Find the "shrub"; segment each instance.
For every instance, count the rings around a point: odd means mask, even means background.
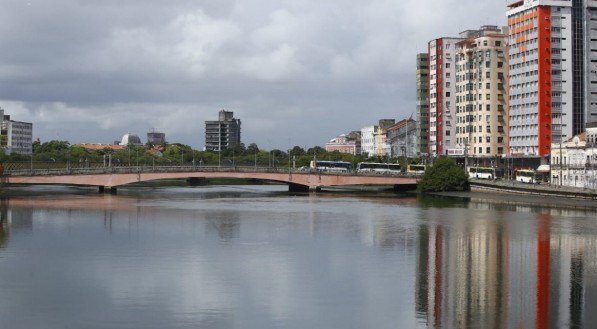
[[[468,177],[463,169],[457,166],[457,164],[452,160],[448,158],[440,158],[435,161],[434,165],[428,168],[419,183],[418,188],[420,192],[433,192],[456,191],[468,191],[470,188],[468,180]]]

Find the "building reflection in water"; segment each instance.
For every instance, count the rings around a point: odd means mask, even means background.
[[[597,303],[596,278],[586,279],[587,274],[595,276],[597,245],[591,236],[574,231],[582,228],[559,228],[555,234],[552,216],[548,213],[529,213],[529,220],[508,220],[508,213],[493,210],[489,212],[463,212],[463,217],[472,216],[476,218],[462,218],[445,224],[440,221],[430,221],[418,227],[415,303],[415,310],[419,319],[428,327],[539,328],[567,327],[574,328],[587,327],[597,322],[597,315],[587,309]],[[500,218],[483,218],[484,214],[491,214]],[[593,262],[587,266],[587,260]]]
[[[205,214],[206,222],[206,229],[207,233],[216,233],[220,239],[225,242],[229,242],[235,239],[238,239],[240,235],[240,213],[237,211],[215,211],[213,212],[209,212]]]
[[[32,230],[33,226],[33,209],[15,209],[9,207],[7,199],[2,199],[0,202],[0,248],[5,247],[8,243],[11,233],[17,233],[21,231],[25,231],[28,232]]]

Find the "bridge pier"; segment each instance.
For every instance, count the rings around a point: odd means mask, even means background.
[[[417,189],[417,185],[415,184],[401,184],[399,185],[394,185],[393,190],[395,191],[393,192],[401,193],[405,192],[414,191]]]
[[[116,194],[117,194],[117,188],[113,186],[100,186],[98,187],[99,193],[105,194],[103,193]]]
[[[196,177],[192,177],[187,179],[187,182],[189,186],[203,186],[207,185],[207,179],[205,178]]]
[[[309,186],[291,183],[288,184],[289,188],[289,192],[296,192],[303,193],[307,193],[310,191],[310,187]]]

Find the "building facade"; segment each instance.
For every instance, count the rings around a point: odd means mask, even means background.
[[[390,151],[387,136],[387,129],[396,123],[394,119],[381,119],[378,123],[377,129],[375,133],[375,148],[374,155],[379,156],[385,156],[389,155]]]
[[[218,121],[205,121],[205,150],[210,151],[220,151],[226,149],[231,149],[241,145],[241,119],[234,119],[234,113],[229,111],[221,110],[219,113]]]
[[[361,132],[352,132],[348,134],[342,134],[330,140],[325,146],[325,150],[328,152],[333,152],[337,151],[341,153],[345,153],[355,155],[361,154]]]
[[[510,61],[509,82],[510,93],[509,116],[509,148],[512,155],[549,156],[552,144],[569,139],[583,131],[587,122],[597,121],[597,0],[507,0],[507,11],[509,30],[509,57]]]
[[[417,151],[418,155],[426,155],[429,151],[429,53],[421,53],[417,55],[417,63],[416,80],[417,88],[416,111],[416,118],[417,124],[416,131]]]
[[[361,129],[361,154],[367,153],[368,156],[375,156],[376,146],[376,133],[378,129],[378,126],[368,126]]]
[[[158,145],[162,145],[166,143],[165,134],[166,133],[158,132],[154,130],[147,133],[147,140],[149,144]]]
[[[455,57],[456,43],[460,42],[463,38],[449,38],[445,37],[430,41],[428,44],[429,66],[429,154],[432,156],[444,155],[448,154],[448,150],[455,147],[456,141],[456,118],[455,111],[456,95],[455,91],[456,79],[456,68]]]
[[[0,124],[0,143],[6,154],[10,154],[14,153],[24,155],[31,155],[33,151],[32,148],[32,142],[33,140],[32,135],[33,125],[32,123],[22,122],[11,120],[10,115],[5,115],[3,109],[0,109],[0,119],[2,120]]]
[[[508,104],[507,98],[508,82],[508,57],[507,34],[496,26],[483,26],[480,30],[462,32],[461,36],[466,38],[456,44],[456,145],[457,153],[475,157],[492,157],[506,154],[508,138],[507,114]]]
[[[409,158],[413,158],[420,155],[418,142],[419,123],[415,120],[408,118],[400,121],[387,129],[387,139],[389,146],[389,151],[388,155],[391,157],[405,156]]]
[[[585,132],[561,143],[553,143],[551,146],[552,151],[551,156],[551,184],[558,185],[593,189],[597,189],[597,124],[589,124]]]

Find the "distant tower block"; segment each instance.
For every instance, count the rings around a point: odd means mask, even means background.
[[[218,113],[218,121],[205,121],[205,150],[210,151],[219,151],[227,149],[233,149],[241,144],[241,119],[235,119],[233,112],[223,110]]]
[[[157,132],[154,128],[153,130],[147,133],[147,137],[148,143],[155,145],[165,144],[165,133],[159,132]]]

